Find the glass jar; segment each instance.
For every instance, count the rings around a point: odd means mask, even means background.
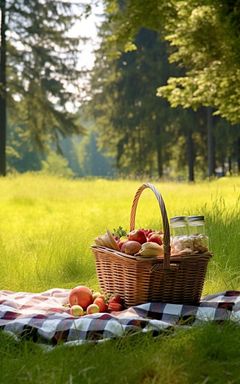
[[[204,216],[188,216],[187,218],[189,233],[191,235],[196,235],[201,234],[206,235],[205,226]]]
[[[193,238],[194,246],[194,250],[198,250],[203,252],[208,249],[209,242],[206,233],[205,225],[204,216],[190,216],[188,217],[187,218],[189,235]]]
[[[187,223],[186,216],[179,216],[171,218],[170,219],[171,233],[173,237],[180,236],[184,236],[188,234],[188,228]]]
[[[188,233],[187,219],[186,216],[178,216],[170,219],[171,231],[171,249],[173,254],[176,254],[186,249],[192,249],[192,240],[189,238]]]

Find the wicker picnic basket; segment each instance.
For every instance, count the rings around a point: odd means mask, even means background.
[[[160,257],[151,257],[131,256],[118,251],[101,246],[92,245],[92,249],[95,256],[98,280],[102,291],[109,293],[117,293],[123,298],[126,306],[130,306],[148,302],[163,302],[174,303],[195,304],[199,302],[202,293],[208,262],[212,255],[208,252],[202,253],[196,253],[196,252],[171,255],[169,222],[164,202],[162,196],[153,185],[149,183],[144,183],[137,191],[134,198],[131,210],[130,221],[130,232],[135,228],[135,219],[138,202],[141,194],[146,188],[150,188],[155,195],[158,201],[162,218],[164,237],[163,241],[164,245],[164,256]]]

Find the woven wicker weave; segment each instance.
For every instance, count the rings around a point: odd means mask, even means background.
[[[161,195],[151,183],[145,183],[137,191],[133,201],[130,219],[130,230],[135,229],[135,219],[137,206],[140,196],[144,189],[149,188],[153,191],[158,201],[162,217],[164,236],[164,257],[149,257],[131,256],[105,247],[97,246],[91,246],[96,259],[96,267],[99,283],[102,290],[107,293],[117,293],[123,298],[126,306],[130,306],[148,302],[158,301],[165,302],[174,303],[195,304],[199,302],[202,293],[208,262],[212,255],[208,252],[204,253],[199,253],[193,252],[192,254],[170,255],[170,234],[168,218],[164,202]]]

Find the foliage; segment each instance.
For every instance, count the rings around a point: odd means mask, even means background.
[[[83,176],[81,168],[78,157],[78,149],[80,145],[82,139],[81,135],[74,134],[76,135],[66,136],[68,137],[63,137],[59,140],[58,151],[68,162],[69,166],[73,173],[75,177],[78,177]],[[55,151],[58,149],[53,146],[51,150]]]
[[[12,172],[43,171],[51,174],[75,176],[75,177],[92,176],[112,177],[114,174],[113,164],[111,159],[105,156],[105,154],[97,148],[96,139],[96,134],[94,131],[94,126],[89,126],[86,130],[87,134],[83,136],[77,134],[65,137],[59,137],[57,146],[53,142],[49,142],[44,154],[42,153],[33,141],[31,134],[25,125],[11,125],[8,130],[8,144],[7,148],[8,166],[8,172]],[[86,120],[84,126],[88,125]],[[46,150],[48,154],[47,157]]]
[[[9,172],[25,172],[30,170],[33,171],[39,171],[41,168],[41,161],[43,156],[32,140],[31,134],[27,129],[26,125],[18,124],[13,124],[8,126],[7,134],[7,144],[8,142],[7,151],[7,164]]]
[[[167,97],[173,107],[179,105],[186,107],[212,106],[215,110],[215,114],[219,114],[232,123],[238,123],[240,119],[239,100],[240,66],[239,41],[240,37],[239,22],[240,11],[239,0],[234,0],[230,2],[213,0],[194,0],[186,1],[172,0],[162,1],[154,0],[148,3],[136,0],[129,0],[124,7],[119,7],[118,12],[112,13],[112,17],[118,27],[117,38],[124,41],[134,36],[141,27],[145,26],[162,32],[172,48],[170,60],[184,67],[183,76],[171,77],[166,86],[159,88],[159,96]]]
[[[236,13],[238,7],[233,7],[228,13],[224,13],[222,9],[225,1],[216,2],[196,1],[182,1],[176,8],[177,12],[176,25],[174,31],[170,30],[166,38],[176,50],[170,55],[170,60],[176,62],[183,64],[186,69],[185,76],[169,79],[168,85],[159,89],[159,95],[168,98],[172,106],[182,105],[184,107],[190,107],[197,108],[202,105],[207,106],[211,106],[215,108],[215,114],[219,114],[233,123],[240,123],[240,117],[239,98],[240,72],[239,49],[240,35],[237,26],[232,24],[231,19],[231,15]]]
[[[164,84],[170,71],[175,71],[168,66],[166,47],[158,33],[145,29],[140,30],[134,41],[134,50],[131,45],[125,53],[118,53],[115,43],[109,36],[111,29],[111,23],[107,20],[101,28],[102,40],[100,48],[96,54],[96,63],[93,71],[91,88],[92,101],[90,105],[90,113],[94,110],[99,131],[99,143],[108,153],[116,158],[116,165],[120,172],[124,174],[138,175],[147,174],[151,176],[157,173],[161,176],[163,175],[163,164],[167,164],[171,147],[166,145],[169,140],[168,125],[176,123],[176,117],[165,101],[156,98],[156,90],[159,79]]]
[[[230,131],[229,125],[225,120],[219,124],[232,135],[230,140],[225,141],[220,132],[215,136],[220,119],[214,118],[210,124],[208,117],[210,109],[203,108],[199,102],[194,113],[191,107],[192,97],[188,92],[189,104],[184,105],[187,109],[178,108],[172,109],[164,99],[156,97],[157,88],[163,90],[168,88],[167,80],[184,78],[191,63],[183,62],[180,67],[168,62],[178,54],[163,38],[167,39],[167,32],[175,29],[174,21],[177,16],[175,2],[151,2],[147,4],[140,2],[128,1],[125,6],[120,2],[106,2],[105,20],[100,28],[99,33],[101,44],[96,54],[96,60],[92,75],[89,111],[95,115],[98,129],[98,145],[106,150],[108,154],[116,158],[116,166],[121,174],[135,177],[140,175],[178,177],[194,181],[196,175],[203,177],[214,175],[216,167],[222,167],[223,175],[226,168],[231,168],[230,163],[239,159],[238,148],[239,135],[237,127]],[[226,162],[228,158],[232,159],[227,167]],[[230,150],[233,143],[235,150]],[[187,53],[189,41],[186,45]],[[167,14],[169,19],[164,20]]]
[[[69,167],[68,161],[65,158],[58,154],[54,152],[50,152],[47,156],[46,160],[42,160],[42,172],[50,175],[54,175],[64,177],[70,177],[74,176],[72,171]]]
[[[66,110],[69,102],[76,103],[79,98],[79,83],[80,71],[76,69],[79,39],[72,37],[69,32],[73,24],[79,15],[79,8],[69,1],[45,1],[37,2],[33,0],[28,1],[16,0],[6,0],[7,27],[7,89],[9,118],[12,124],[20,124],[25,126],[34,141],[42,148],[50,141],[57,141],[59,132],[63,135],[75,132],[83,132],[82,128],[76,120],[74,115]],[[71,84],[71,91],[68,84]]]
[[[81,176],[88,176],[111,177],[115,175],[113,160],[105,155],[104,151],[99,149],[97,143],[97,135],[93,128],[89,128],[87,136],[86,134],[78,146],[79,147],[75,147],[76,153],[81,171]]]

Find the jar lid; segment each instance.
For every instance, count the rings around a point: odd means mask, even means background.
[[[188,222],[203,221],[204,221],[204,216],[188,216],[187,221],[188,219]]]
[[[178,216],[170,218],[170,222],[171,224],[173,223],[182,222],[186,222],[186,216]]]

